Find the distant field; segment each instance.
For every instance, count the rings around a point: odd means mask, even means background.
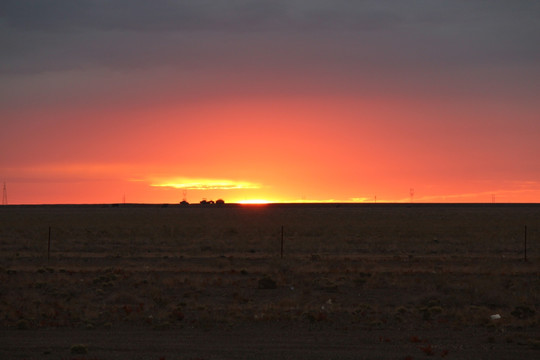
[[[499,355],[520,353],[523,359],[540,355],[540,205],[399,205],[383,204],[361,205],[272,205],[260,206],[178,206],[0,206],[0,328],[12,340],[0,344],[0,357],[5,358],[46,358],[49,353],[69,357],[69,347],[43,351],[42,345],[22,343],[30,330],[49,334],[68,328],[100,335],[115,329],[138,329],[152,334],[197,331],[208,332],[221,342],[224,329],[236,329],[248,337],[251,328],[273,332],[278,323],[305,331],[340,331],[349,334],[379,334],[382,343],[400,340],[402,346],[394,346],[389,353],[372,348],[370,354],[420,358],[428,355],[427,345],[433,346],[437,356],[464,357],[475,354],[476,345],[485,351],[496,348]],[[416,341],[414,336],[426,331],[434,337],[452,334],[439,344]],[[89,346],[91,358],[111,358],[116,350]],[[192,349],[192,357],[219,358],[218,352],[200,353]],[[354,355],[344,342],[340,358]],[[468,336],[471,330],[483,332],[482,339]],[[527,229],[527,261],[524,261],[525,225]],[[167,358],[189,358],[166,352]],[[460,350],[457,340],[471,343]],[[137,356],[137,344],[132,344],[133,358]],[[283,259],[280,252],[283,226]],[[499,314],[501,319],[491,320],[493,314]],[[49,226],[51,240],[48,254]]]
[[[89,253],[94,256],[107,257],[119,253],[130,256],[154,254],[165,251],[171,256],[208,254],[221,255],[229,253],[257,253],[269,256],[279,254],[279,242],[282,225],[285,231],[286,255],[332,254],[340,256],[372,254],[387,255],[473,254],[519,256],[523,248],[524,226],[528,226],[530,241],[530,256],[538,255],[538,233],[540,225],[540,205],[353,205],[275,205],[241,206],[236,205],[216,206],[119,206],[25,206],[0,208],[2,219],[0,230],[2,250],[13,255],[37,257],[46,250],[49,225],[52,229],[52,253],[56,259],[73,252],[80,256]]]

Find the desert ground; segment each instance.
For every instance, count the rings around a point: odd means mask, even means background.
[[[290,205],[278,204],[260,206],[220,205],[116,205],[0,206],[0,359],[194,359],[540,359],[540,205],[476,204],[363,204]]]

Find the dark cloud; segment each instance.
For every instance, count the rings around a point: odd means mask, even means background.
[[[134,0],[85,0],[79,1],[61,0],[41,1],[9,0],[2,3],[2,11],[5,23],[12,27],[25,30],[50,31],[62,32],[67,31],[78,31],[86,29],[103,30],[165,31],[180,30],[252,30],[263,27],[265,21],[274,17],[282,16],[287,2],[279,1],[222,1],[208,0],[186,1],[160,0],[156,1]]]
[[[32,0],[4,0],[0,5],[2,22],[11,27],[24,30],[49,31],[75,31],[84,29],[107,30],[163,31],[184,30],[249,31],[265,30],[318,29],[327,30],[332,28],[344,30],[378,29],[391,27],[397,24],[426,24],[437,27],[451,25],[465,25],[472,22],[482,26],[535,23],[540,6],[537,2],[525,0],[508,1],[494,0],[457,0],[453,1],[443,0],[382,1],[374,0],[351,1],[347,0],[233,0],[194,0],[190,1],[158,0],[153,1],[139,0],[50,0],[46,1]]]
[[[501,78],[508,79],[510,74],[526,84],[524,92],[529,91],[529,83],[539,76],[540,48],[536,45],[540,36],[540,3],[532,1],[442,0],[391,1],[305,0],[232,1],[209,0],[184,1],[162,0],[55,0],[41,1],[5,0],[0,3],[0,74],[6,78],[0,88],[1,93],[11,93],[9,86],[23,88],[17,77],[56,72],[74,72],[62,79],[70,78],[75,82],[86,82],[88,75],[79,73],[106,70],[126,73],[171,68],[171,81],[182,82],[186,89],[208,86],[206,91],[222,91],[241,83],[256,91],[277,85],[271,80],[281,77],[286,80],[288,91],[310,91],[314,88],[349,91],[361,88],[363,83],[376,84],[382,89],[438,86],[456,75],[468,78],[479,69],[492,68],[505,72]],[[484,78],[479,77],[473,87],[482,89]]]
[[[169,46],[177,44],[165,34],[189,34],[212,46],[213,41],[219,42],[222,34],[231,32],[258,33],[261,44],[276,33],[299,34],[313,37],[311,41],[316,43],[320,34],[332,34],[337,42],[350,38],[350,34],[368,33],[369,40],[384,48],[393,47],[392,54],[398,49],[408,52],[406,46],[413,46],[412,52],[429,48],[445,53],[444,48],[452,45],[465,52],[484,47],[509,47],[520,55],[529,56],[540,27],[536,21],[540,11],[540,4],[528,1],[440,1],[435,0],[411,1],[329,1],[307,0],[288,1],[284,0],[251,1],[241,0],[226,1],[212,0],[183,1],[161,0],[155,1],[133,0],[51,0],[45,1],[3,0],[0,9],[1,40],[9,52],[23,56],[28,47],[37,48],[59,45],[65,47],[64,54],[75,58],[92,56],[75,46],[71,48],[72,41],[84,41],[92,48],[91,42],[108,44],[102,38],[109,36],[117,39],[116,47],[125,48],[131,41],[113,33],[124,33],[125,37],[137,37],[149,32],[150,44],[143,35],[138,43],[140,52],[155,50],[151,43],[161,42]]]

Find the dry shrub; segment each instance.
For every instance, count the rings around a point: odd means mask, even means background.
[[[324,277],[313,280],[313,284],[314,288],[325,292],[332,293],[337,293],[339,290],[338,284],[334,281],[333,281],[328,278]]]
[[[120,293],[111,295],[107,302],[110,304],[139,304],[143,302],[140,298],[131,293],[123,292]]]
[[[277,287],[276,281],[271,278],[267,276],[258,280],[258,288],[261,289],[276,289]]]
[[[30,328],[30,324],[26,319],[22,319],[18,321],[16,325],[18,330],[26,330]]]
[[[88,353],[88,349],[86,345],[82,344],[76,344],[71,347],[70,352],[73,354],[86,354]]]

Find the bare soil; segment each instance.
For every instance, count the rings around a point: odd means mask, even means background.
[[[540,205],[404,205],[376,204],[372,205],[162,206],[125,205],[113,206],[0,206],[0,359],[412,359],[435,358],[460,359],[535,359],[540,357]],[[281,227],[283,231],[283,258],[281,254]],[[525,262],[525,235],[527,240],[527,258]]]

